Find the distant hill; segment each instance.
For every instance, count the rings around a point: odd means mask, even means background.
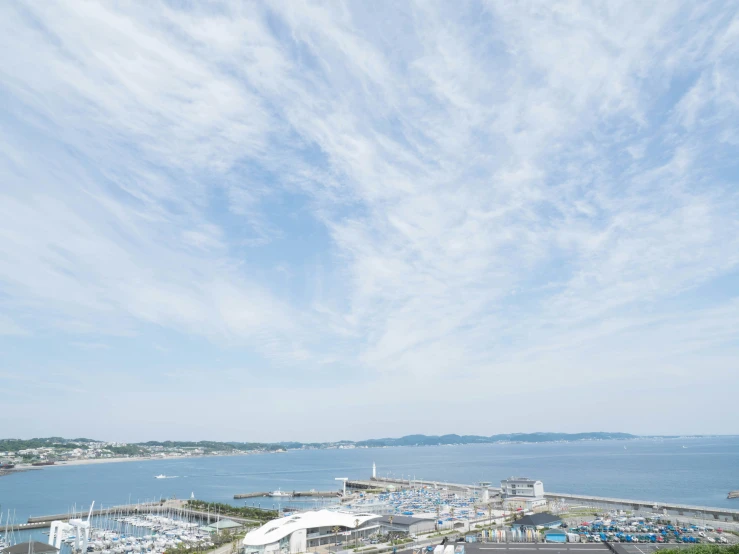
[[[29,449],[55,447],[83,447],[87,444],[97,442],[91,439],[81,438],[71,439],[67,439],[60,437],[49,437],[47,438],[15,439],[0,439],[0,451],[15,451]]]
[[[110,445],[105,448],[115,455],[127,456],[144,455],[157,451],[189,451],[197,449],[204,453],[257,452],[272,452],[295,449],[319,449],[355,447],[362,448],[376,447],[423,446],[505,443],[509,442],[528,443],[563,442],[605,440],[621,440],[643,438],[633,434],[606,432],[564,433],[539,432],[529,433],[498,434],[489,436],[448,434],[439,436],[417,434],[394,438],[385,438],[356,441],[345,441],[314,443],[288,442],[273,443],[201,441],[151,441],[136,443]],[[57,437],[48,438],[18,439],[0,439],[0,451],[11,451],[48,447],[52,447],[62,450],[72,447],[87,448],[88,443],[99,442],[84,438],[68,439]]]
[[[352,443],[358,447],[407,446],[419,446],[509,442],[534,443],[550,442],[598,440],[619,440],[640,438],[637,436],[626,433],[592,432],[570,434],[566,433],[558,433],[541,432],[537,433],[524,433],[502,434],[489,436],[449,434],[440,436],[410,435],[398,438],[391,438],[373,439]]]

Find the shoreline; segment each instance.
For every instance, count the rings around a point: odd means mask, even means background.
[[[637,436],[625,438],[562,440],[540,441],[541,442],[519,441],[476,442],[452,444],[381,445],[343,448],[339,447],[319,448],[289,448],[279,451],[237,451],[221,454],[183,455],[175,455],[159,457],[145,456],[100,458],[58,461],[54,465],[42,466],[23,465],[12,471],[23,471],[68,466],[91,465],[109,463],[156,461],[238,456],[246,456],[270,454],[284,454],[290,452],[309,450],[362,450],[406,448],[455,447],[493,445],[498,446],[521,445],[572,444],[577,444],[597,442],[623,442],[657,440],[661,441],[670,440],[687,440],[701,438],[733,438],[739,435],[689,435],[684,436]]]
[[[194,456],[183,455],[159,457],[124,457],[74,460],[68,460],[57,462],[52,465],[38,467],[38,469],[44,469],[58,467],[73,466],[92,465],[108,463],[136,462],[155,461],[208,458],[232,456],[241,456],[254,455],[254,453],[231,453],[227,454],[209,454]]]

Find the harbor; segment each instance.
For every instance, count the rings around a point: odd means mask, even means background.
[[[739,509],[722,508],[656,501],[614,498],[579,494],[547,492],[543,496],[547,501],[584,505],[605,509],[626,509],[636,511],[657,511],[667,514],[682,516],[708,517],[718,521],[728,521],[739,522]],[[372,477],[367,480],[353,480],[347,481],[347,488],[357,490],[392,490],[404,488],[412,488],[427,487],[474,495],[481,495],[486,489],[493,499],[500,495],[501,488],[477,484],[466,484],[424,480]],[[739,496],[739,491],[734,492]],[[729,497],[734,498],[730,493]]]
[[[644,548],[666,535],[671,545],[690,544],[676,541],[733,539],[732,531],[739,532],[739,508],[726,492],[735,488],[733,457],[713,458],[712,449],[734,448],[733,440],[693,442],[689,449],[649,441],[630,443],[628,453],[620,443],[462,446],[331,451],[293,451],[277,456],[239,456],[71,466],[58,465],[35,471],[20,472],[0,481],[4,517],[0,535],[6,523],[11,543],[29,537],[46,542],[54,522],[88,521],[98,540],[105,533],[118,533],[119,540],[132,535],[130,544],[115,543],[130,552],[149,552],[161,547],[146,536],[163,533],[151,519],[160,517],[187,522],[192,529],[167,528],[172,544],[206,548],[206,537],[193,541],[193,536],[209,534],[199,529],[234,524],[243,534],[270,520],[246,515],[248,510],[272,515],[268,518],[305,517],[318,512],[368,514],[377,519],[358,535],[335,537],[330,528],[321,531],[322,550],[337,541],[378,542],[378,552],[392,552],[391,537],[448,535],[502,545],[544,540],[543,534],[517,530],[513,517],[544,512],[559,516],[563,524],[578,528],[578,541],[602,541],[596,522],[600,517],[609,522],[605,538],[625,544],[636,541]],[[516,467],[529,468],[524,475],[541,476],[546,484],[553,473],[545,462],[553,454],[561,462],[555,473],[557,486],[543,489],[537,501],[515,501],[507,497],[500,477],[517,473]],[[700,492],[713,489],[712,497],[724,502],[718,505],[668,501],[664,499],[704,500],[689,487],[667,489],[670,467],[692,474]],[[633,480],[614,486],[593,476],[607,475],[628,464],[644,466],[644,473],[632,473]],[[695,469],[699,461],[725,460],[703,471]],[[705,443],[702,457],[686,456]],[[374,459],[381,459],[382,474],[372,468]],[[644,460],[656,459],[660,469],[645,464]],[[103,500],[89,513],[90,502],[97,498]],[[237,512],[224,513],[223,506],[230,503]],[[711,526],[726,531],[721,536],[707,529]],[[569,488],[560,488],[570,471]],[[588,467],[597,465],[598,473],[588,474]],[[188,498],[204,499],[188,507]],[[623,491],[623,495],[601,493]],[[584,462],[582,455],[593,452]]]

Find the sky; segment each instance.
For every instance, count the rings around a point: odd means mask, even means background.
[[[615,431],[643,434],[737,433],[731,413],[739,393],[739,10],[735,2],[272,1],[266,2],[0,2],[0,386],[4,437],[77,436],[126,441],[159,439],[263,441],[364,439],[408,434]]]

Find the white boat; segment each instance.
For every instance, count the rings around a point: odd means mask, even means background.
[[[272,492],[267,496],[274,497],[288,497],[292,496],[291,493],[285,492],[279,489],[277,490]]]
[[[158,479],[163,479],[167,478],[167,476],[163,474],[161,474],[154,477]]]

